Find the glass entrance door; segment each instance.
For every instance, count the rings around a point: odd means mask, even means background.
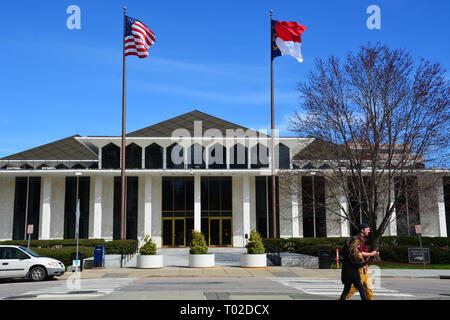
[[[209,246],[232,246],[232,218],[224,218],[209,218]]]
[[[163,241],[162,246],[185,246],[185,233],[186,229],[185,218],[169,218],[167,219],[163,219],[162,224]]]
[[[174,232],[173,230],[174,236],[174,246],[185,246],[185,219],[174,219]]]

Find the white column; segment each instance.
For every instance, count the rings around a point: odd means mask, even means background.
[[[40,227],[40,235],[39,239],[50,239],[51,216],[51,184],[52,182],[51,177],[44,177],[43,180],[42,204],[42,211]]]
[[[195,177],[194,175],[194,230],[199,231],[201,231],[201,177],[200,175],[196,175]]]
[[[348,237],[350,236],[349,227],[349,221],[345,217],[346,214],[349,215],[348,208],[347,198],[345,192],[345,188],[342,188],[340,195],[339,202],[340,206],[339,208],[341,217],[340,218],[341,236],[344,237]]]
[[[93,228],[93,237],[96,239],[102,238],[102,181],[103,183],[102,178],[101,176],[97,176],[95,177],[94,188],[94,205]]]
[[[441,176],[437,181],[436,187],[437,187],[438,210],[439,216],[439,231],[440,237],[447,237],[448,233],[448,231],[446,225],[445,203],[444,197],[443,184],[443,179]]]
[[[396,236],[397,234],[397,227],[396,212],[395,208],[394,208],[391,215],[390,220],[389,228],[391,237],[392,236]],[[395,193],[394,184],[392,184],[390,188],[390,207],[392,207],[394,203],[395,199]]]
[[[147,176],[146,178],[145,176],[145,186],[144,207],[144,236],[148,234],[151,238],[152,236],[152,183],[152,178],[151,176]]]
[[[166,152],[167,154],[167,148],[165,147],[163,147],[163,168],[164,170],[167,169],[167,157]]]
[[[299,215],[298,194],[298,188],[296,179],[294,177],[294,181],[293,181],[291,186],[292,202],[292,231],[292,237],[298,237],[300,236],[299,231]]]
[[[102,148],[104,147],[99,147],[98,150],[98,169],[102,169]]]
[[[249,177],[246,175],[242,177],[243,185],[243,229],[244,237],[247,233],[249,237],[250,235],[250,204],[249,183]]]

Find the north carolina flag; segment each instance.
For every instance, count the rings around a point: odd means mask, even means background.
[[[307,28],[301,25],[297,22],[281,21],[272,20],[272,60],[276,57],[282,55],[289,55],[295,58],[300,62],[304,62],[301,53],[301,35]]]

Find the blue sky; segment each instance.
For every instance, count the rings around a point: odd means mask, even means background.
[[[275,58],[274,65],[276,125],[282,136],[293,135],[286,128],[287,120],[299,106],[296,85],[313,66],[314,59],[331,55],[343,57],[349,52],[368,42],[379,42],[394,48],[406,48],[413,56],[441,62],[447,69],[450,65],[449,18],[450,2],[445,0],[392,0],[300,1],[296,0],[260,1],[247,0],[203,1],[72,0],[3,1],[0,19],[2,34],[0,44],[0,58],[1,74],[0,157],[18,152],[73,135],[121,135],[121,126],[123,5],[128,7],[128,15],[142,21],[156,33],[156,40],[148,58],[142,59],[133,56],[127,57],[127,133],[196,109],[226,120],[259,130],[270,128],[269,43],[269,9],[274,10],[274,20],[296,21],[308,27],[302,37],[302,51],[304,62],[300,63],[288,56]],[[374,4],[381,8],[381,30],[370,30],[366,27],[367,7]],[[81,30],[69,30],[65,24],[70,15],[65,12],[69,5],[78,5],[81,10]]]

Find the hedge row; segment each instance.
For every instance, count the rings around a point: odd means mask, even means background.
[[[76,239],[58,239],[54,240],[30,240],[30,247],[37,248],[55,248],[75,246],[77,245]],[[93,247],[96,245],[106,245],[107,242],[103,239],[79,239],[79,246],[88,247]],[[0,242],[0,245],[15,245],[27,247],[28,245],[28,240],[12,240],[8,241],[4,241]]]
[[[76,247],[70,247],[66,247],[58,248],[31,248],[33,251],[42,256],[53,258],[63,262],[66,267],[73,265],[72,264],[72,253],[76,253]],[[93,247],[79,247],[79,251],[85,259],[94,255],[94,251]]]
[[[318,256],[321,249],[330,251],[331,260],[336,260],[336,249],[341,250],[344,242],[346,238],[291,238],[289,239],[264,239],[265,243],[269,243],[270,247],[276,248],[283,252],[290,252]],[[419,243],[417,237],[382,237],[380,240],[380,257],[383,261],[387,261],[404,263],[408,263],[408,248],[414,247],[415,248],[419,247]],[[432,264],[450,264],[450,243],[449,238],[422,237],[423,246],[430,249],[430,259]],[[266,246],[268,252],[272,251]]]
[[[306,246],[337,246],[342,247],[346,237],[331,237],[327,238],[298,238],[276,239],[264,239],[270,244],[286,252],[295,252],[298,248]],[[402,246],[419,247],[419,241],[417,236],[387,236],[385,237],[381,237],[379,243],[380,248],[394,246]],[[422,237],[422,242],[424,247],[431,247],[450,248],[450,237]]]
[[[136,240],[120,240],[106,241],[103,239],[79,239],[79,248],[83,247],[89,249],[93,249],[95,245],[104,245],[106,254],[112,254],[131,253],[135,251],[135,247],[131,247]],[[76,239],[59,239],[55,240],[30,240],[30,247],[32,250],[37,252],[38,249],[62,249],[68,247],[76,247]],[[29,246],[27,240],[14,240],[12,241],[4,241],[0,242],[0,245],[17,245],[25,247]]]

